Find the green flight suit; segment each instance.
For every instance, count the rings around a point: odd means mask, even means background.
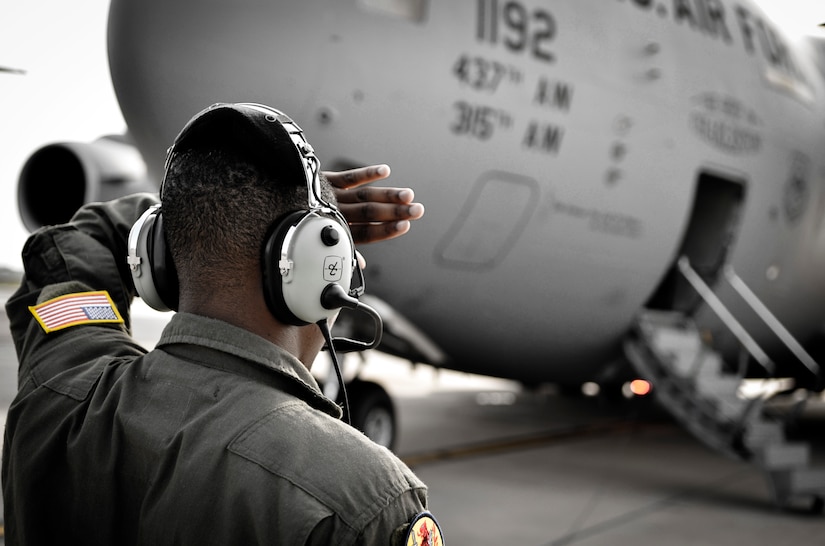
[[[153,544],[391,544],[403,526],[426,508],[426,488],[397,457],[340,421],[340,408],[323,396],[311,374],[295,357],[252,333],[220,321],[186,313],[174,314],[155,349],[148,353],[129,336],[129,303],[136,294],[126,261],[128,231],[135,220],[156,198],[146,193],[82,208],[69,224],[42,229],[31,236],[23,250],[25,279],[6,307],[19,359],[19,391],[8,413],[2,467],[6,544]],[[89,323],[46,333],[29,308],[61,295],[104,290],[109,293],[124,323]]]

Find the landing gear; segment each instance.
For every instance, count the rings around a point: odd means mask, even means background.
[[[349,405],[351,425],[362,432],[374,442],[391,450],[394,449],[397,437],[397,428],[395,410],[392,400],[384,388],[375,382],[367,381],[357,378],[360,370],[356,370],[353,379],[345,382],[345,386]],[[344,402],[343,395],[340,391],[340,385],[331,365],[327,367],[319,365],[314,367],[313,371],[325,395],[340,405]],[[364,364],[363,353],[351,353],[360,357],[360,363]],[[344,377],[352,377],[353,374],[344,372]]]
[[[816,495],[813,499],[811,505],[811,513],[815,515],[823,515],[825,512],[825,500],[822,496]]]
[[[374,442],[391,450],[394,448],[397,434],[397,430],[394,405],[388,393],[379,384],[355,379],[346,386],[350,409],[350,417],[352,426],[361,431]]]

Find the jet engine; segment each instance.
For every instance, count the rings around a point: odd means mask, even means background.
[[[105,136],[90,143],[62,142],[49,144],[35,151],[23,166],[18,183],[18,208],[23,222],[28,230],[33,231],[44,225],[56,224],[68,221],[77,209],[85,203],[108,200],[132,193],[157,191],[157,185],[149,181],[145,164],[137,148],[120,136]]]

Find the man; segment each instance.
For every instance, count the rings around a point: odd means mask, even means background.
[[[129,337],[129,302],[136,294],[127,259],[127,237],[133,224],[157,199],[147,193],[83,207],[67,225],[48,227],[32,235],[23,251],[25,278],[6,306],[19,358],[19,392],[8,413],[3,462],[6,542],[12,544],[399,544],[433,531],[436,524],[426,511],[426,488],[397,458],[340,421],[340,408],[322,395],[308,370],[324,342],[316,324],[296,325],[277,320],[264,295],[261,248],[271,226],[289,212],[307,208],[308,184],[295,146],[282,126],[265,117],[265,109],[241,105],[218,105],[194,117],[176,141],[161,192],[165,233],[180,283],[177,310],[153,351],[147,353]],[[399,236],[424,212],[407,189],[356,188],[389,175],[382,166],[329,175],[357,241],[366,242]],[[69,323],[53,323],[51,312],[93,298],[93,311]],[[320,190],[325,202],[332,199],[332,189],[325,182]]]

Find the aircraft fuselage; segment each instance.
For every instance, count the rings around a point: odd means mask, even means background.
[[[303,127],[327,169],[382,162],[393,166],[393,183],[412,186],[428,213],[405,238],[364,248],[368,290],[393,305],[445,350],[457,369],[529,381],[586,379],[620,354],[620,343],[640,309],[651,303],[678,306],[680,300],[660,288],[679,255],[686,254],[713,276],[729,263],[786,327],[803,341],[825,320],[825,230],[825,86],[809,50],[781,34],[753,2],[720,0],[506,0],[447,2],[370,0],[281,2],[210,2],[147,0],[112,0],[108,46],[114,86],[130,131],[156,178],[160,178],[165,151],[187,119],[207,105],[221,101],[256,101],[283,109]],[[743,323],[770,347],[775,341],[743,311]],[[696,318],[711,331],[722,328],[712,314],[701,310]],[[743,310],[734,297],[731,309]]]

